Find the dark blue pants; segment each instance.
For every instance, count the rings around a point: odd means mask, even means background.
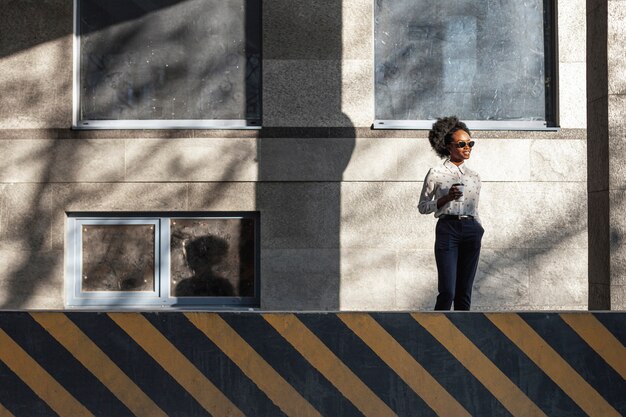
[[[462,220],[447,218],[441,218],[438,222],[436,228],[435,256],[438,272],[438,293],[435,310],[450,310],[454,302],[454,310],[461,310],[466,311],[470,309],[472,288],[478,264],[481,246],[481,242],[484,230],[478,222],[472,219]]]

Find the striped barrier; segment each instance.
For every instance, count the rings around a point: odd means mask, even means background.
[[[185,313],[1,312],[0,317],[0,416],[95,416],[112,417],[137,416],[291,416],[296,417],[389,416],[594,416],[605,417],[626,415],[626,313],[293,313]]]

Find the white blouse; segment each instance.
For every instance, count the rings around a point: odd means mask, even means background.
[[[470,215],[475,217],[479,223],[478,206],[481,183],[480,177],[478,173],[465,166],[465,162],[457,167],[447,158],[442,164],[431,168],[426,176],[420,197],[418,207],[420,213],[424,214],[435,213],[435,217],[439,217],[446,214],[455,215]],[[450,187],[456,183],[460,183],[464,184],[464,201],[452,201],[437,209],[437,200],[442,197],[448,194]]]

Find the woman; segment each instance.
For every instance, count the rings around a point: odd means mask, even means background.
[[[482,238],[484,231],[481,225],[477,210],[481,183],[479,175],[464,164],[465,160],[469,159],[475,142],[471,139],[468,127],[456,117],[439,118],[429,133],[429,140],[434,151],[443,159],[442,163],[430,169],[425,179],[418,207],[421,214],[435,213],[435,217],[439,219],[436,228],[435,255],[438,272],[438,293],[435,310],[449,310],[454,303],[454,310],[470,310],[472,287],[479,259]]]

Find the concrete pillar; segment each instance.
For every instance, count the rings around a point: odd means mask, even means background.
[[[626,310],[626,25],[626,2],[618,0],[587,0],[587,62],[588,188],[589,252],[589,309],[608,310]]]

